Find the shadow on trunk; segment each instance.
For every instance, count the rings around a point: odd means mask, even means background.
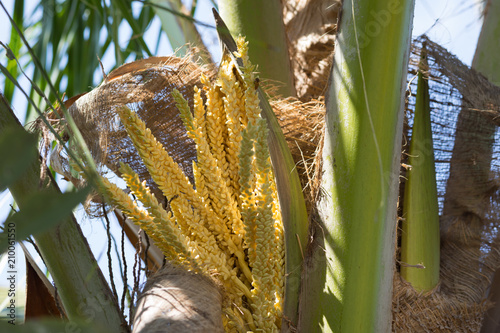
[[[174,266],[167,265],[154,276],[148,279],[143,291],[139,297],[133,321],[133,333],[160,332],[224,332],[222,322],[222,301],[223,297],[219,287],[209,278],[201,274],[196,274]]]

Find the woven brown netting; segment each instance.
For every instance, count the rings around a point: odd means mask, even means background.
[[[117,109],[125,105],[137,113],[188,176],[192,176],[192,162],[196,156],[194,143],[187,135],[170,92],[175,88],[187,98],[192,108],[192,93],[195,85],[201,87],[200,76],[204,74],[210,77],[215,73],[212,68],[197,65],[188,58],[168,57],[154,57],[123,65],[106,76],[102,84],[88,93],[78,97],[68,108],[100,170],[104,173],[109,170],[119,175],[120,162],[129,164],[150,187],[161,203],[164,199],[161,192],[151,178],[144,164],[139,156],[118,117]],[[67,160],[52,152],[50,163],[60,165],[57,171],[66,175],[67,178],[72,179]],[[99,210],[95,210],[96,215],[100,215]]]
[[[192,162],[197,158],[194,142],[186,136],[186,131],[170,92],[175,88],[182,92],[192,108],[192,99],[195,85],[201,87],[200,78],[202,73],[210,78],[214,78],[215,68],[197,65],[188,58],[166,57],[155,57],[123,65],[106,76],[102,84],[88,93],[71,100],[68,104],[69,110],[82,134],[100,170],[104,173],[109,170],[119,175],[120,162],[129,164],[142,180],[146,180],[148,185],[160,201],[164,199],[161,192],[153,181],[121,123],[116,110],[124,105],[137,112],[146,125],[192,181]],[[305,104],[293,98],[285,100],[270,100],[286,137],[297,165],[303,186],[307,188],[308,203],[311,208],[312,197],[310,183],[317,182],[316,152],[321,138],[324,109],[322,100],[313,100]],[[69,163],[65,157],[60,155],[60,151],[54,151],[51,156],[51,164],[69,179],[76,181],[71,175]],[[101,215],[100,209],[89,209],[90,214],[97,216]]]
[[[430,293],[423,295],[416,292],[396,274],[394,281],[393,314],[393,331],[398,332],[476,332],[480,330],[485,312],[491,304],[487,300],[487,293],[493,274],[500,264],[500,242],[498,233],[500,209],[499,205],[500,137],[497,126],[500,119],[500,88],[488,82],[486,78],[463,64],[454,56],[425,37],[420,37],[413,45],[409,67],[410,94],[407,106],[407,136],[411,137],[412,114],[415,105],[416,83],[415,77],[423,43],[427,51],[429,64],[428,68],[431,102],[431,116],[440,212],[441,246],[441,261],[440,284]]]
[[[137,113],[185,172],[188,176],[192,174],[192,162],[195,157],[194,142],[188,138],[182,122],[176,110],[174,101],[170,93],[175,88],[185,95],[192,107],[192,93],[195,85],[201,86],[199,80],[202,72],[209,76],[214,72],[207,68],[196,65],[187,58],[167,57],[155,57],[123,65],[109,74],[100,86],[79,98],[70,106],[69,110],[81,132],[94,158],[102,170],[108,169],[118,174],[119,162],[128,163],[141,179],[145,180],[162,202],[161,193],[151,179],[148,172],[121,123],[116,110],[124,105]]]

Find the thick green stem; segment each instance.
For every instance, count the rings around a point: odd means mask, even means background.
[[[472,64],[473,68],[480,72],[488,78],[490,82],[500,86],[500,61],[497,52],[498,42],[500,39],[500,22],[498,19],[500,16],[500,0],[488,0],[485,9],[485,15],[481,31]]]
[[[418,84],[408,163],[411,169],[408,170],[404,198],[401,249],[401,276],[413,286],[417,291],[429,291],[437,285],[439,280],[440,256],[440,237],[438,200],[431,124],[430,113],[430,100],[428,79],[422,71],[427,71],[427,64],[425,52],[425,44],[422,49],[421,69],[418,74]]]
[[[112,332],[128,332],[128,326],[108,285],[75,219],[71,216],[49,231],[34,235],[35,240],[49,271],[53,278],[67,315],[70,320],[79,320],[83,319],[96,325],[107,329]],[[40,190],[40,164],[38,160],[30,168],[25,177],[13,184],[9,189],[21,210],[26,209],[26,200],[30,194]],[[0,132],[9,127],[21,127],[15,116],[4,98],[0,95]],[[48,172],[43,187],[50,191],[59,191],[56,183]]]
[[[282,13],[282,8],[281,1],[277,0],[219,0],[219,6],[220,12],[230,31],[233,36],[243,35],[249,43],[249,55],[252,63],[257,64],[261,79],[270,80],[272,83],[277,85],[278,93],[285,97],[295,96],[296,94],[294,86]]]
[[[339,35],[336,40],[334,61],[326,98],[326,132],[323,153],[323,168],[322,189],[324,194],[318,205],[320,220],[315,231],[314,240],[305,270],[299,315],[299,332],[389,332],[391,328],[392,279],[394,271],[394,256],[399,167],[401,143],[404,98],[414,3],[412,0],[346,0],[343,4],[343,12]]]

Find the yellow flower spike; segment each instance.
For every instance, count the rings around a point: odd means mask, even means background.
[[[197,192],[203,200],[204,202],[208,202],[209,198],[209,194],[207,189],[205,185],[205,178],[198,168],[198,167],[194,160],[192,163],[193,170],[193,174],[195,182],[196,190]]]
[[[201,96],[201,91],[196,85],[194,88],[194,125],[195,127],[198,131],[201,136],[205,137],[206,135],[206,126],[205,113],[205,109],[202,97]]]
[[[255,143],[256,167],[256,177],[259,194],[257,201],[256,236],[256,246],[255,250],[256,256],[252,272],[254,276],[254,303],[259,306],[260,315],[256,316],[265,321],[261,324],[268,326],[268,325],[275,326],[274,321],[272,324],[268,322],[269,314],[276,314],[274,301],[278,287],[274,283],[280,283],[276,281],[276,262],[281,260],[276,254],[275,222],[273,218],[273,211],[272,207],[273,201],[271,171],[269,152],[267,148],[267,125],[263,119],[257,120],[257,131]],[[278,248],[283,246],[278,244]]]
[[[239,180],[241,192],[241,196],[248,197],[252,195],[254,187],[254,171],[253,164],[254,154],[253,143],[252,137],[255,133],[253,125],[249,124],[247,128],[242,134],[242,139],[240,152],[238,157],[240,162],[239,171]]]
[[[194,134],[197,129],[194,124],[194,119],[187,101],[184,97],[178,90],[174,88],[171,93],[173,98],[176,103],[176,106],[180,113],[179,114],[187,131],[188,135],[192,138],[194,138]]]
[[[243,73],[243,79],[245,83],[244,99],[245,101],[245,112],[247,116],[249,122],[256,124],[257,119],[260,118],[261,108],[260,110],[259,101],[260,103],[257,93],[256,86],[258,81],[257,80],[254,73],[256,69],[256,67],[250,63],[248,55],[248,42],[244,38],[240,36],[236,41],[238,46],[238,51],[235,55],[242,59],[243,67],[241,68]]]
[[[99,185],[100,192],[104,194],[111,204],[116,206],[121,210],[136,224],[143,229],[170,261],[171,259],[174,263],[183,264],[179,259],[178,254],[168,242],[163,235],[158,229],[157,225],[153,222],[153,218],[145,211],[138,207],[136,203],[122,190],[116,185],[110,182],[107,178],[101,177]]]
[[[197,196],[191,184],[177,163],[175,163],[168,153],[152,134],[150,130],[146,128],[145,124],[136,114],[127,107],[122,107],[118,112],[121,120],[125,127],[140,156],[144,162],[151,176],[166,197],[171,198],[182,193],[194,201]],[[152,154],[155,158],[151,158]]]
[[[244,95],[246,88],[244,84],[235,78],[236,82],[235,81],[234,88],[236,97],[237,113],[239,114],[240,126],[240,131],[241,131],[246,127],[248,123],[248,119],[247,114],[245,110],[245,95]]]
[[[236,57],[241,58],[244,68],[251,66],[250,61],[248,55],[248,41],[246,41],[244,37],[240,36],[236,37],[236,42],[238,51],[234,53]],[[253,73],[253,69],[251,73],[244,72],[245,75],[248,76]],[[249,79],[252,79],[251,75]]]
[[[242,61],[243,65],[241,68],[243,75],[243,79],[245,83],[246,88],[250,87],[254,87],[255,91],[255,79],[256,79],[255,75],[256,67],[250,62],[248,54],[248,41],[241,37],[236,40],[238,47],[238,52],[235,53],[235,56],[239,57]]]
[[[240,104],[238,100],[237,87],[236,89],[237,80],[233,72],[234,63],[230,62],[222,62],[220,73],[220,87],[222,93],[224,94],[223,101],[228,132],[226,144],[226,158],[229,164],[229,175],[231,179],[231,185],[237,198],[239,195],[238,172],[238,166],[239,166],[237,154],[238,154],[240,145],[242,128],[241,123],[241,115],[244,110],[240,110]]]
[[[229,180],[228,163],[226,159],[225,144],[227,135],[227,131],[224,114],[222,95],[218,87],[214,86],[208,89],[206,106],[207,106],[206,120],[207,124],[207,134],[210,150],[217,162],[217,164],[221,172],[223,179],[226,180],[228,187],[230,184]]]
[[[241,213],[245,228],[244,246],[248,249],[249,265],[252,266],[255,260],[255,251],[256,237],[255,233],[256,229],[255,220],[256,216],[255,203],[255,196],[254,191],[255,187],[254,166],[254,151],[252,138],[255,134],[255,127],[250,123],[242,135],[241,147],[239,157],[240,163],[240,167],[239,171],[240,175],[239,181],[241,194],[240,195]]]
[[[231,228],[234,233],[231,237],[229,229],[224,235],[232,252],[236,254],[242,269],[249,280],[252,281],[250,271],[247,267],[242,251],[236,247],[240,244],[244,234],[244,227],[242,223],[239,209],[228,188],[223,180],[221,171],[218,167],[213,155],[210,153],[210,149],[206,139],[194,126],[196,120],[192,118],[187,102],[178,91],[174,90],[172,95],[181,114],[181,117],[185,123],[188,134],[195,142],[197,146],[198,156],[198,166],[205,177],[206,181],[205,185],[209,191],[215,195],[218,201],[213,200],[211,204],[214,209],[215,214],[225,221],[228,229]]]
[[[246,87],[244,98],[245,98],[245,106],[248,119],[249,123],[256,124],[257,120],[260,119],[261,107],[260,109],[259,103],[260,103],[257,91],[253,85]]]
[[[203,89],[206,90],[210,89],[210,85],[211,86],[209,78],[203,72],[200,77],[200,81],[203,86]]]
[[[180,230],[174,223],[169,215],[158,202],[156,198],[150,193],[149,189],[145,186],[145,182],[141,182],[138,175],[127,165],[122,163],[120,169],[123,179],[132,192],[143,204],[153,219],[153,223],[156,225],[158,230],[163,236],[169,245],[173,247],[175,251],[189,262],[192,262],[193,266],[196,264],[191,255],[187,245],[185,235],[181,234]]]

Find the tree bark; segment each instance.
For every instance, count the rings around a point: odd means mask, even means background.
[[[149,279],[138,299],[137,308],[135,312],[133,324],[133,333],[164,332],[180,333],[187,332],[191,333],[218,332],[224,332],[222,322],[222,293],[219,287],[209,278],[201,274],[197,274],[169,265],[162,269],[154,276]]]

